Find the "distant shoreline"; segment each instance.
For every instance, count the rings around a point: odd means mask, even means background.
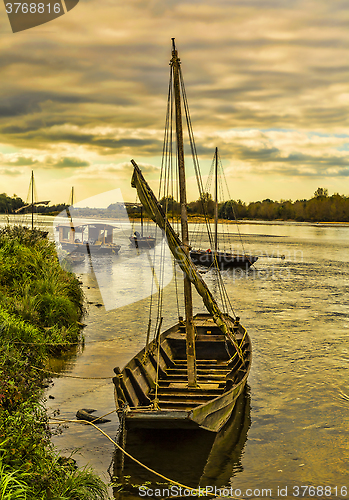
[[[305,225],[333,227],[349,227],[349,222],[341,221],[301,221],[277,219],[272,220],[254,219],[241,219],[237,221],[229,219],[218,219],[218,224],[229,224],[227,225],[235,224],[242,225],[240,224],[261,225],[281,225],[285,224],[294,225]],[[113,221],[117,223],[127,220],[123,218],[103,217],[99,217],[95,215],[88,216],[81,216],[76,218],[87,220],[98,220]],[[188,216],[188,223],[206,224],[205,218],[199,216]],[[0,216],[5,216],[9,219],[12,218],[21,218],[23,223],[23,214],[0,214]],[[35,213],[34,216],[53,218],[57,216],[56,214]],[[132,222],[136,222],[140,221],[140,217],[131,217],[127,218]],[[153,220],[148,217],[143,217],[144,222],[149,222]],[[210,223],[214,223],[214,219],[209,217],[208,222]],[[177,222],[180,222],[179,218]]]

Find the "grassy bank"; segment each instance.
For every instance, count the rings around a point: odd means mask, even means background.
[[[40,402],[46,372],[35,369],[44,367],[49,356],[59,353],[80,340],[80,323],[83,313],[83,296],[79,283],[73,274],[62,269],[58,261],[54,245],[44,238],[40,231],[33,231],[20,227],[8,228],[0,231],[0,362],[0,491],[3,499],[54,500],[97,500],[106,498],[106,490],[102,481],[87,469],[79,470],[75,468],[74,461],[65,460],[57,456],[50,442],[50,433],[44,408]]]

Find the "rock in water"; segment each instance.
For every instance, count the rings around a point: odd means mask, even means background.
[[[76,418],[80,420],[85,420],[89,422],[93,422],[95,424],[100,424],[110,422],[111,420],[105,418],[101,418],[95,415],[90,415],[96,411],[95,409],[79,409],[76,414]]]

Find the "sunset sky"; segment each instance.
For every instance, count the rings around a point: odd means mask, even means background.
[[[82,0],[74,9],[52,22],[22,32],[12,33],[4,6],[0,4],[0,172],[1,192],[26,198],[32,169],[35,175],[38,196],[54,203],[67,202],[73,185],[78,200],[120,187],[124,201],[135,202],[137,193],[129,186],[132,172],[129,160],[135,158],[154,189],[159,177],[171,53],[171,37],[175,37],[181,62],[203,176],[208,173],[215,147],[219,148],[232,198],[248,202],[270,198],[276,200],[310,198],[318,186],[349,196],[349,2],[340,0],[126,0]],[[188,171],[189,200],[197,198],[194,180]]]

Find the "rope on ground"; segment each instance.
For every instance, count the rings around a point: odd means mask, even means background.
[[[56,343],[46,343],[32,342],[16,341],[12,342],[15,344],[26,345],[34,345],[51,346],[55,346],[59,347],[63,346],[68,347],[76,345],[81,345],[85,346],[94,343],[98,343],[113,342],[121,339],[114,338],[116,339],[95,340],[92,340],[88,342],[86,342],[82,340],[78,342]]]
[[[74,423],[87,424],[91,425],[107,438],[111,442],[125,455],[133,461],[150,472],[156,475],[167,482],[171,483],[187,490],[194,492],[196,492],[196,496],[202,496],[204,488],[198,489],[189,487],[171,479],[170,479],[147,466],[132,456],[106,433],[92,422],[87,421],[83,420],[74,420],[56,419],[52,418],[53,422],[51,421],[47,422],[52,425],[59,423]],[[204,496],[210,496],[215,497],[216,495],[212,493],[206,492]],[[228,497],[232,500],[244,500],[237,497]]]
[[[103,377],[89,377],[77,376],[66,374],[64,374],[47,369],[44,369],[36,367],[32,365],[29,365],[30,368],[46,373],[53,375],[56,375],[60,377],[72,378],[76,379],[95,380],[109,380],[113,378],[113,376]],[[18,363],[21,361],[11,356],[7,356],[10,358],[14,360]]]
[[[30,367],[36,370],[51,374],[52,375],[56,375],[60,377],[72,378],[76,379],[95,380],[105,380],[114,378],[112,376],[106,377],[87,377],[77,376],[66,374],[64,374],[57,372],[52,371],[47,369],[43,369],[33,366]]]

